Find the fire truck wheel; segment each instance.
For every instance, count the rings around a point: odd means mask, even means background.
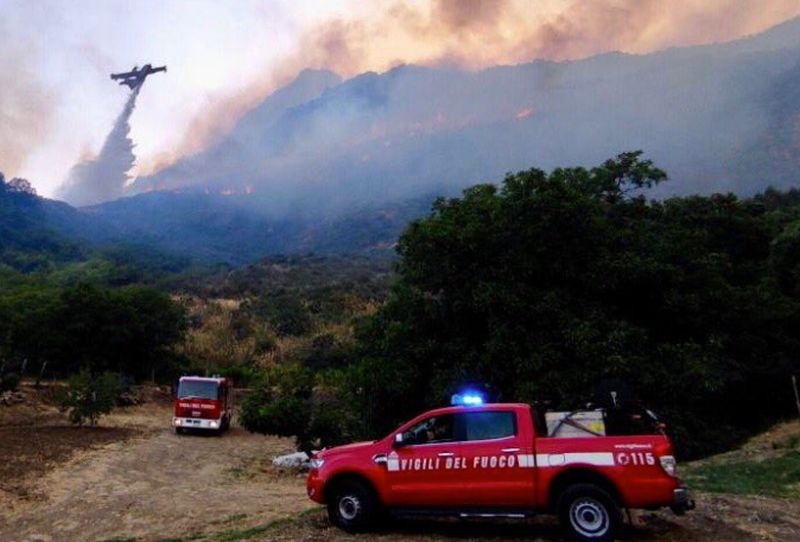
[[[331,491],[327,506],[329,518],[332,524],[348,532],[363,532],[373,527],[379,511],[379,504],[373,491],[363,483],[353,480],[347,480],[337,483]]]
[[[184,433],[184,429],[180,427],[176,427],[175,429],[175,433],[178,435],[182,435]]]
[[[558,501],[558,509],[559,521],[568,539],[580,542],[612,542],[621,522],[621,516],[620,511],[613,498],[604,490],[593,484],[576,484],[565,488]]]

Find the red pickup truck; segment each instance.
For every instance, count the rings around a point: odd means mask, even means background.
[[[442,408],[424,413],[379,441],[352,444],[323,450],[313,455],[306,488],[310,499],[326,505],[332,523],[348,531],[366,530],[386,511],[396,515],[450,515],[463,518],[477,517],[524,518],[537,513],[556,513],[569,538],[580,541],[612,541],[622,522],[622,509],[670,507],[679,514],[695,506],[677,474],[672,444],[655,423],[650,434],[599,436],[588,433],[584,436],[549,437],[543,416],[528,404],[488,404]]]

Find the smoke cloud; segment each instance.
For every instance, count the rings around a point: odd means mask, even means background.
[[[30,152],[45,140],[50,124],[54,107],[54,96],[48,92],[29,68],[32,55],[22,43],[13,41],[0,24],[0,171],[4,171],[8,176],[14,176],[23,166]]]
[[[535,166],[547,169],[564,165],[593,165],[625,149],[643,149],[676,180],[665,189],[679,193],[735,190],[746,194],[769,183],[786,187],[797,168],[789,159],[767,158],[779,148],[788,157],[797,147],[797,120],[800,73],[796,52],[800,49],[799,18],[753,38],[723,45],[669,50],[646,55],[608,54],[579,61],[539,62],[476,71],[445,67],[401,66],[381,74],[363,73],[284,109],[269,122],[254,123],[251,114],[244,118],[248,131],[236,127],[229,138],[152,175],[135,179],[133,191],[195,189],[228,196],[237,194],[249,206],[274,216],[336,212],[359,205],[397,201],[432,193],[450,193],[467,184],[500,179],[505,172]],[[341,72],[358,65],[361,35],[370,35],[364,24],[331,23],[304,48],[304,62],[335,60]],[[492,20],[501,20],[514,3],[504,2],[498,15],[473,18],[446,2],[439,3],[439,18],[444,28],[476,29]],[[551,47],[570,42],[570,23],[555,19],[532,47]],[[623,23],[625,13],[608,14],[607,19],[591,23],[589,14],[576,12],[571,20],[592,28]],[[642,1],[642,13],[629,14],[649,21],[658,6]],[[418,21],[421,39],[434,30],[427,19]],[[402,17],[418,17],[419,13],[403,11]]]
[[[141,85],[133,90],[108,135],[97,157],[80,162],[72,167],[67,179],[58,191],[58,197],[74,205],[81,206],[94,204],[122,197],[129,178],[128,173],[135,163],[134,144],[129,136],[130,128],[129,121],[134,109]]]
[[[390,2],[373,2],[357,16],[327,20],[309,29],[299,37],[297,50],[277,64],[271,63],[249,83],[233,94],[215,97],[206,109],[189,124],[178,145],[136,168],[139,175],[152,174],[185,156],[195,154],[226,135],[242,115],[305,68],[328,69],[348,78],[366,71],[384,71],[403,64],[415,64],[431,67],[452,66],[472,70],[500,64],[516,64],[536,59],[553,60],[577,59],[608,51],[644,53],[668,47],[726,41],[758,32],[800,13],[800,6],[794,0],[675,0],[669,3],[658,0],[571,0],[564,2],[517,0],[434,0],[426,3]]]

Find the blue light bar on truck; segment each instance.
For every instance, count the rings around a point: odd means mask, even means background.
[[[456,406],[479,406],[484,404],[484,400],[483,396],[477,393],[471,392],[465,392],[467,393],[455,394],[451,397],[451,405]]]

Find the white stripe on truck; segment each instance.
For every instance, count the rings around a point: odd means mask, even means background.
[[[517,456],[519,468],[535,468],[534,454],[521,454]]]
[[[565,465],[578,464],[584,464],[598,466],[614,466],[615,464],[613,453],[609,452],[595,452],[591,453],[576,453],[554,454],[536,454],[536,466],[540,468],[551,467],[557,467]]]

